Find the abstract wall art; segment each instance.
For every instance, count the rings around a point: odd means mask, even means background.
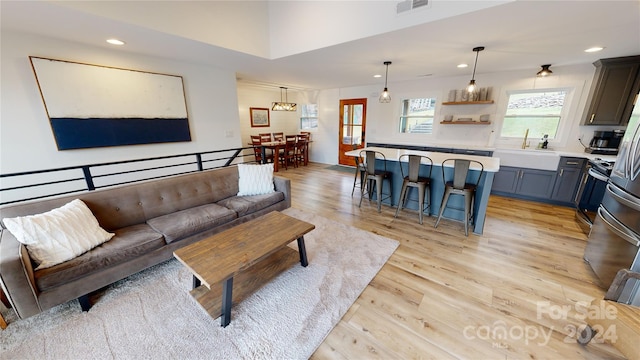
[[[191,141],[183,80],[181,76],[163,74],[30,56],[31,63],[56,142],[58,150],[171,142]]]

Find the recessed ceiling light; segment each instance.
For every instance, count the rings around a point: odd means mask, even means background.
[[[592,47],[590,48],[589,48],[583,51],[590,53],[595,52],[596,52],[600,51],[604,49],[603,47]]]
[[[113,39],[113,38],[111,39],[107,39],[106,42],[113,45],[124,45],[125,43],[126,42],[117,39]]]
[[[468,67],[468,64],[463,63],[456,66],[459,68],[464,68]]]
[[[376,78],[380,78],[383,76],[379,74],[377,74],[372,77]]]

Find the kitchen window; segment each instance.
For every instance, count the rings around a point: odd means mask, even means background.
[[[318,108],[317,104],[302,104],[301,106],[300,129],[303,130],[314,129],[318,127]]]
[[[547,133],[549,140],[556,138],[561,120],[561,116],[567,92],[566,90],[532,90],[509,93],[509,99],[501,131],[501,138],[522,138],[528,128],[529,130],[529,136],[533,138],[540,138]]]
[[[400,133],[414,133],[431,134],[432,132],[435,109],[436,98],[418,98],[414,99],[406,99],[401,102],[402,107],[400,119]]]

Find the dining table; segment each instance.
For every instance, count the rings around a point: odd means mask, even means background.
[[[278,156],[280,148],[285,146],[286,142],[284,141],[271,141],[267,142],[261,142],[259,145],[255,145],[249,142],[249,145],[254,146],[261,146],[261,155],[262,163],[265,164],[267,163],[266,150],[269,149],[273,150],[274,158],[273,162],[274,166],[274,172],[278,172],[278,164],[279,166]]]
[[[261,155],[262,163],[265,164],[267,163],[266,150],[269,149],[273,150],[274,158],[274,172],[278,172],[278,164],[279,166],[278,156],[280,149],[286,145],[286,141],[277,141],[261,142],[259,145],[251,143],[247,144],[255,147],[260,145],[261,149]],[[308,145],[304,149],[303,157],[304,161],[303,165],[308,165]]]

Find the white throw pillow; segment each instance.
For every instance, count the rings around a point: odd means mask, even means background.
[[[238,196],[261,195],[275,192],[273,180],[273,163],[268,164],[258,165],[238,164],[239,180],[239,189]]]
[[[20,242],[26,245],[31,258],[39,264],[36,270],[46,268],[72,259],[111,239],[115,235],[107,232],[99,226],[98,222],[86,204],[79,199],[75,199],[61,207],[41,214],[3,219],[5,226]]]

